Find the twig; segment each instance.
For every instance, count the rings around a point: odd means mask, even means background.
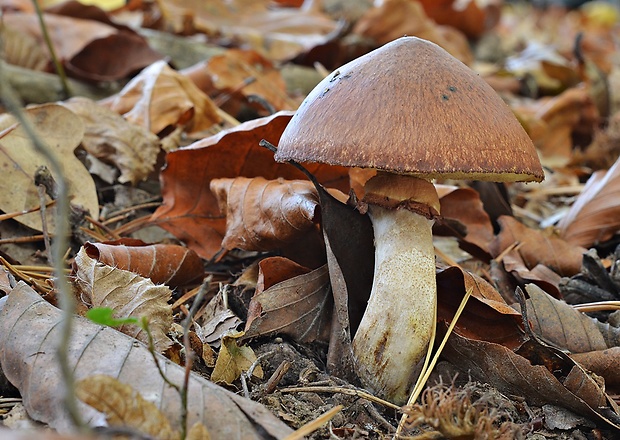
[[[32,0],[39,22],[43,37],[45,41],[54,65],[57,74],[60,79],[65,99],[71,96],[70,90],[67,81],[67,77],[64,69],[57,56],[46,26],[40,6],[37,0]]]
[[[312,386],[308,387],[301,387],[285,388],[278,390],[282,393],[302,392],[325,393],[338,393],[361,398],[384,406],[395,410],[400,411],[401,407],[392,403],[379,398],[365,391],[351,388],[326,386]]]
[[[42,230],[44,242],[45,247],[49,263],[53,265],[53,259],[51,253],[51,248],[49,232],[47,226],[47,213],[45,207],[45,188],[41,183],[37,187],[40,203],[40,214],[42,225]]]
[[[323,425],[328,422],[338,413],[343,409],[343,405],[338,405],[333,408],[312,421],[304,425],[300,428],[295,431],[284,438],[283,440],[297,440],[302,439],[306,436],[310,434],[318,429]]]
[[[281,380],[290,368],[292,362],[285,360],[280,363],[280,364],[271,376],[266,383],[265,390],[263,391],[267,394],[270,394],[274,392],[278,385]]]
[[[184,332],[183,337],[183,343],[186,355],[184,381],[180,393],[182,402],[181,411],[181,440],[185,439],[187,435],[187,420],[188,414],[187,409],[189,380],[193,362],[193,353],[189,338],[189,329],[196,312],[206,293],[209,289],[211,282],[211,277],[209,276],[204,280],[188,314],[183,323],[183,328]]]
[[[63,272],[63,259],[65,251],[68,247],[69,219],[70,211],[68,193],[68,184],[63,172],[61,164],[56,156],[38,135],[31,121],[26,117],[14,92],[6,82],[3,71],[0,71],[0,98],[8,110],[13,114],[33,143],[35,150],[46,158],[57,180],[58,199],[56,208],[55,235],[52,247],[52,254],[56,275],[56,285],[60,295],[60,305],[63,312],[60,328],[60,341],[56,353],[65,389],[64,399],[67,412],[73,424],[80,430],[85,430],[86,426],[79,412],[75,392],[75,382],[73,368],[69,364],[69,350],[72,328],[72,322],[75,309],[74,299],[71,293],[68,281]],[[37,8],[38,4],[34,2]]]
[[[606,311],[613,310],[620,310],[620,301],[599,301],[601,302],[596,302],[572,305],[573,308],[581,312],[587,313],[588,312]]]
[[[2,221],[15,218],[26,214],[39,211],[41,208],[41,206],[36,206],[36,207],[26,210],[15,212],[10,213],[0,214],[0,221]],[[52,206],[56,203],[55,200],[51,200],[53,201],[48,202],[44,205],[47,209],[48,208]]]

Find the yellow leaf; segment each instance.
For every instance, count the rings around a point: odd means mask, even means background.
[[[110,426],[117,426],[131,428],[162,440],[178,440],[179,434],[173,431],[168,420],[154,404],[146,400],[130,386],[121,382],[110,376],[102,375],[94,375],[81,380],[76,385],[76,394],[79,399],[101,412],[105,415]]]

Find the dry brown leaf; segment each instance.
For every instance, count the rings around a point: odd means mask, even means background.
[[[70,110],[55,104],[46,104],[28,109],[27,113],[37,133],[62,163],[64,174],[69,184],[68,191],[71,203],[88,211],[92,217],[97,218],[99,214],[99,203],[94,181],[88,171],[73,153],[83,138],[84,126],[80,119]],[[0,166],[3,171],[3,190],[0,194],[0,209],[6,212],[15,212],[38,208],[41,203],[34,177],[36,170],[41,166],[46,166],[51,172],[51,167],[48,160],[36,151],[28,135],[12,116],[5,114],[0,116]],[[35,212],[17,217],[18,221],[35,230],[42,230],[41,213]],[[54,216],[54,209],[49,207],[47,218],[49,231],[53,232]],[[45,195],[46,204],[51,201],[50,197]]]
[[[460,2],[452,0],[418,0],[423,6],[429,17],[439,24],[452,26],[460,30],[469,38],[476,38],[480,37],[487,31],[497,24],[500,17],[502,0],[483,1],[485,2],[474,1]]]
[[[604,378],[606,387],[609,393],[619,394],[620,390],[620,371],[618,368],[620,361],[620,347],[613,347],[603,350],[598,350],[593,352],[575,353],[571,354],[570,357],[580,364],[583,368],[596,374]]]
[[[230,385],[240,377],[240,375],[249,370],[257,360],[255,353],[248,345],[239,345],[239,338],[243,333],[239,333],[235,336],[226,336],[222,338],[222,343],[214,369],[211,376],[211,380],[217,383],[225,383]],[[252,371],[252,376],[259,378],[263,378],[263,372],[259,363]]]
[[[59,329],[63,313],[45,301],[24,283],[20,283],[9,295],[9,299],[0,313],[0,363],[8,379],[19,389],[25,407],[31,417],[56,429],[67,430],[73,427],[64,405],[63,398],[66,387],[61,375],[56,357],[56,349],[60,339]],[[74,332],[68,346],[69,361],[77,380],[97,374],[109,375],[129,384],[142,395],[151,398],[169,420],[174,430],[180,430],[181,401],[177,392],[165,384],[154,363],[153,355],[144,345],[112,328],[97,325],[81,317],[75,317],[73,323]],[[188,396],[188,427],[201,421],[215,439],[242,438],[263,439],[284,438],[292,431],[262,405],[236,395],[192,372],[189,377]],[[172,383],[182,387],[186,370],[161,356],[154,354],[163,372]],[[92,408],[79,404],[83,420],[90,421],[98,416]]]
[[[81,117],[84,123],[85,131],[82,146],[89,153],[103,162],[117,167],[120,171],[118,182],[136,184],[145,179],[153,172],[160,149],[160,142],[158,137],[143,127],[128,122],[118,114],[86,98],[76,97],[60,103]]]
[[[176,127],[181,126],[189,133],[203,131],[222,121],[217,112],[217,108],[210,98],[203,93],[190,79],[172,69],[163,61],[158,61],[143,70],[126,85],[118,94],[101,101],[106,106],[125,117],[129,121],[145,128],[156,134],[170,126]]]
[[[212,35],[224,36],[242,41],[271,60],[278,61],[288,60],[320,44],[325,43],[338,28],[339,24],[315,8],[274,8],[271,0],[232,0],[224,2],[213,2],[207,3],[201,0],[157,0],[167,26],[179,33],[193,33],[197,31]]]
[[[583,314],[564,302],[553,298],[536,285],[531,284],[526,286],[526,290],[529,296],[527,303],[528,318],[534,331],[545,340],[560,348],[565,349],[573,353],[578,353],[601,350],[608,348],[602,335],[594,320]]]
[[[236,111],[230,111],[229,99],[238,100],[235,95],[241,95],[246,102],[251,96],[257,96],[263,99],[277,111],[284,110],[293,110],[297,108],[297,104],[287,96],[286,84],[279,70],[268,60],[255,51],[251,50],[229,49],[222,54],[213,56],[206,61],[183,70],[182,73],[187,76],[197,84],[202,84],[201,89],[212,97],[214,93],[229,95],[227,101],[221,106],[229,113],[236,115]],[[205,85],[209,86],[209,90],[205,90]]]
[[[598,121],[598,111],[586,88],[571,88],[551,100],[539,110],[536,116],[546,123],[547,129],[547,135],[539,142],[535,142],[543,156],[552,156],[570,157],[573,145],[570,134],[580,129],[579,125],[586,125],[586,129],[592,134]]]
[[[488,214],[486,213],[478,192],[469,188],[459,188],[451,192],[440,197],[441,214],[444,219],[457,220],[466,227],[466,235],[459,240],[460,246],[471,254],[478,257],[489,259],[489,252],[488,248],[489,244],[494,237],[493,228]]]
[[[63,63],[68,74],[83,79],[93,81],[109,81],[120,80],[162,58],[162,56],[150,48],[144,38],[128,28],[120,30],[108,24],[93,20],[44,13],[43,17],[53,46],[59,60]],[[52,61],[43,38],[38,18],[35,13],[23,13],[16,12],[3,14],[3,22],[8,26],[19,31],[27,38],[34,38],[47,57],[46,70],[52,71]]]
[[[579,196],[568,212],[561,220],[558,226],[561,235],[567,242],[580,246],[589,247],[610,239],[620,228],[620,159],[607,171],[598,171],[592,174]]]
[[[146,400],[134,389],[128,384],[123,383],[113,377],[105,375],[93,375],[76,382],[76,396],[82,401],[105,415],[109,426],[129,428],[148,435],[154,436],[162,440],[175,440],[179,439],[179,433],[173,431],[167,418],[153,403]]]
[[[123,239],[101,243],[85,243],[83,247],[89,257],[109,266],[135,273],[151,280],[154,284],[165,284],[173,289],[179,286],[185,285],[195,281],[202,277],[204,273],[204,268],[201,260],[195,252],[180,245],[166,244],[148,244],[136,239]]]
[[[226,233],[221,246],[228,250],[237,248],[249,251],[266,251],[275,250],[303,236],[312,228],[316,226],[316,210],[318,206],[318,199],[313,185],[310,181],[294,180],[288,181],[283,179],[267,180],[261,177],[252,178],[238,177],[234,179],[213,179],[209,187],[217,198],[221,211],[226,213]]]
[[[276,145],[291,116],[292,112],[280,112],[271,116],[250,121],[168,154],[167,163],[161,174],[163,203],[154,214],[151,220],[183,241],[203,258],[210,258],[220,249],[225,230],[225,215],[221,213],[215,197],[209,189],[210,181],[215,178],[255,177],[261,176],[267,179],[274,179],[281,177],[287,179],[301,179],[305,177],[300,171],[290,165],[275,162],[271,151],[258,145],[263,138]],[[307,168],[322,183],[348,192],[348,173],[346,168],[319,164],[308,164]]]
[[[0,25],[1,45],[4,61],[10,64],[33,70],[43,71],[48,67],[49,57],[35,37],[8,26],[4,23]]]
[[[147,318],[150,332],[152,334],[155,351],[162,352],[173,342],[166,336],[173,323],[171,307],[168,303],[172,293],[170,289],[163,285],[156,285],[150,280],[134,273],[103,264],[88,256],[86,250],[82,247],[75,258],[75,272],[74,283],[79,289],[82,300],[90,307],[105,307],[114,310],[114,318],[121,318],[131,317],[140,318]],[[134,324],[124,324],[118,330],[148,344],[148,336],[145,330]]]
[[[246,325],[244,338],[281,334],[286,335],[299,342],[327,341],[328,337],[332,308],[328,269],[325,265],[317,269],[289,278],[268,287],[263,291],[257,291],[250,303]],[[298,265],[293,262],[293,269],[289,269],[294,273],[299,271]],[[267,269],[269,261],[262,260],[261,266]],[[263,274],[263,279],[269,276]]]
[[[454,332],[450,337],[442,353],[448,360],[473,377],[496,388],[506,394],[524,397],[529,404],[542,406],[548,404],[567,408],[574,412],[618,429],[616,425],[599,412],[600,399],[605,396],[592,378],[587,376],[579,366],[566,360],[555,368],[562,367],[564,371],[560,370],[554,371],[558,378],[545,366],[540,364],[540,360],[530,360],[501,345],[481,340],[468,339]],[[591,394],[589,389],[583,388],[586,383],[598,389],[598,393]],[[575,379],[582,387],[575,386]],[[575,392],[568,390],[569,385]],[[587,403],[584,397],[590,399]]]
[[[474,59],[465,36],[459,31],[454,28],[445,26],[439,26],[427,16],[421,4],[415,1],[407,0],[386,0],[366,12],[359,20],[353,29],[353,33],[371,38],[381,46],[405,35],[419,37],[435,43],[466,64],[470,64]]]
[[[501,254],[504,250],[515,243],[520,244],[516,251],[530,270],[539,264],[547,266],[561,276],[571,276],[580,272],[583,254],[586,250],[576,245],[569,243],[560,237],[551,235],[547,232],[534,230],[527,227],[514,218],[507,216],[501,216],[498,220],[501,230],[489,247],[491,253],[494,258]]]

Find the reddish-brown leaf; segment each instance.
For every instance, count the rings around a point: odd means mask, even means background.
[[[472,339],[483,339],[512,348],[518,347],[523,341],[523,333],[520,326],[521,316],[517,311],[508,306],[498,293],[489,283],[478,277],[457,267],[451,267],[441,271],[437,275],[438,305],[438,321],[450,323],[466,291],[471,291],[472,295],[456,325],[456,330],[463,336]]]
[[[66,388],[56,357],[60,336],[59,330],[63,313],[45,301],[24,283],[20,283],[9,295],[9,300],[0,313],[0,362],[7,377],[19,390],[29,416],[56,429],[67,430],[74,428],[62,399]],[[171,382],[182,387],[186,374],[185,369],[156,353],[150,353],[148,348],[134,339],[111,328],[98,325],[82,317],[75,317],[73,323],[74,331],[68,345],[69,364],[77,380],[97,374],[108,375],[130,385],[144,396],[149,396],[166,416],[175,430],[180,430],[181,402],[175,389],[166,385],[161,373]],[[265,439],[284,438],[292,431],[263,406],[223,389],[192,371],[189,376],[187,404],[188,426],[201,421],[216,439],[238,438]],[[93,423],[100,419],[93,409],[84,405],[78,406],[84,420]],[[159,373],[153,355],[160,367]]]
[[[516,251],[522,258],[527,268],[531,269],[541,263],[562,276],[571,276],[580,273],[583,253],[585,249],[567,242],[561,238],[542,231],[538,231],[527,227],[514,218],[507,216],[502,216],[497,220],[501,227],[501,231],[490,246],[491,255],[495,258],[510,246],[516,243],[520,244]]]
[[[209,85],[210,90],[202,90],[211,96],[215,93],[229,95],[227,101],[222,104],[223,108],[233,115],[237,112],[230,111],[230,100],[237,101],[241,95],[246,103],[248,98],[252,96],[257,96],[263,99],[277,111],[284,110],[293,110],[297,108],[297,103],[290,99],[287,94],[285,82],[279,70],[268,60],[255,51],[251,50],[230,49],[219,55],[215,55],[205,61],[186,69],[181,72],[197,84]],[[263,109],[263,105],[258,107]]]
[[[372,39],[381,45],[400,37],[404,35],[415,36],[434,42],[454,56],[467,64],[473,62],[473,56],[466,38],[460,31],[452,27],[444,26],[439,26],[427,16],[421,4],[410,0],[387,0],[368,10],[359,20],[353,29],[353,33]]]
[[[292,277],[271,286],[262,291],[257,291],[250,303],[244,338],[279,334],[286,335],[299,342],[327,341],[329,336],[329,326],[332,311],[331,292],[327,264],[317,269]],[[290,266],[292,272],[300,271],[299,266],[294,263]],[[265,264],[264,259],[261,263],[261,270],[266,269],[270,266]],[[262,277],[270,277],[269,274]]]
[[[620,229],[620,159],[607,171],[598,171],[592,174],[576,201],[567,214],[563,217],[558,226],[562,237],[571,244],[588,247],[609,239]]]
[[[494,237],[493,228],[488,214],[486,213],[478,192],[469,188],[459,188],[451,192],[440,197],[441,215],[446,219],[452,219],[457,220],[467,228],[466,235],[459,240],[460,246],[471,254],[480,258],[489,259],[489,251],[488,246]]]
[[[150,279],[157,284],[165,284],[172,288],[188,284],[201,278],[204,273],[204,268],[201,260],[195,252],[182,246],[169,244],[147,244],[140,240],[123,238],[123,239],[101,243],[85,243],[84,248],[88,256],[110,266],[133,272]]]
[[[221,211],[226,213],[226,233],[221,246],[228,249],[238,248],[249,251],[266,251],[275,250],[303,236],[307,231],[315,226],[315,212],[318,206],[318,200],[313,184],[308,181],[279,179],[275,180],[267,180],[261,177],[250,178],[238,177],[234,179],[226,178],[212,180],[210,184],[211,191],[216,195]]]
[[[277,143],[292,114],[291,112],[280,112],[272,116],[247,122],[234,128],[197,142],[186,148],[179,149],[167,155],[167,164],[161,174],[163,202],[152,217],[152,221],[168,231],[184,242],[204,258],[209,258],[220,249],[225,230],[225,214],[221,213],[215,197],[209,189],[210,181],[215,178],[254,177],[261,176],[267,179],[273,179],[280,177],[287,179],[302,179],[306,176],[289,164],[276,163],[273,158],[273,153],[259,145],[260,139],[265,139],[273,143]],[[348,192],[348,174],[345,168],[319,164],[308,164],[307,168],[324,184]]]

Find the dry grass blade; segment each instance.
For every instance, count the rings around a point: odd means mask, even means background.
[[[305,438],[305,437],[321,427],[323,425],[328,422],[339,412],[343,409],[343,405],[338,405],[333,408],[312,421],[303,426],[291,434],[284,438],[284,440],[296,440]]]

